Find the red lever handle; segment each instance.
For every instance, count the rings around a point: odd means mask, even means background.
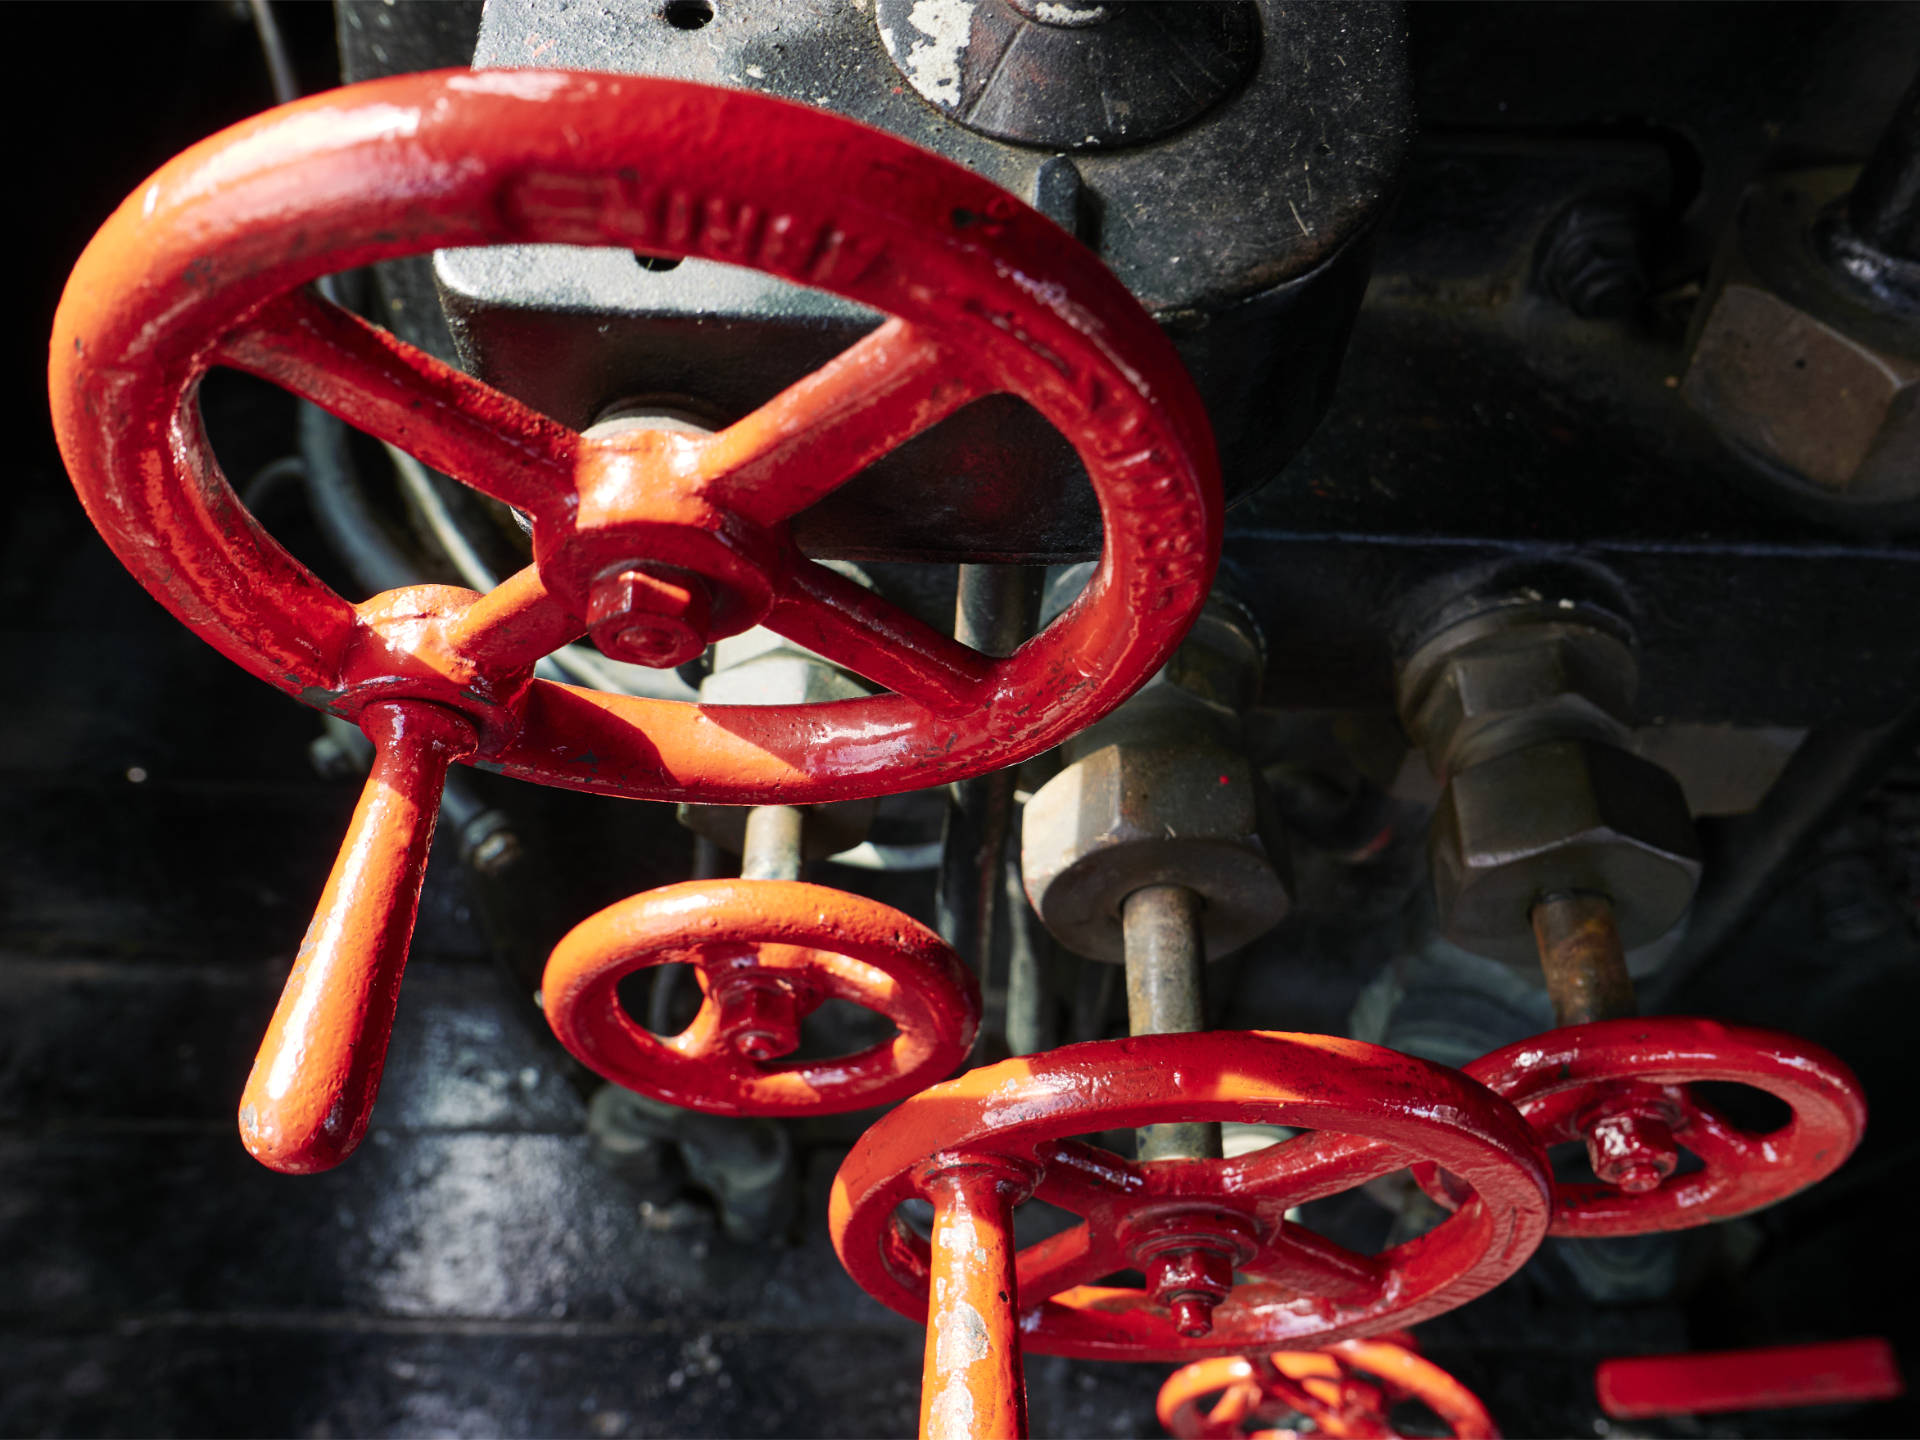
[[[242,1096],[239,1130],[247,1150],[267,1167],[290,1174],[329,1169],[350,1155],[364,1135],[379,1086],[444,781],[450,764],[473,751],[477,739],[470,725],[445,709],[417,701],[389,701],[366,706],[359,723],[375,746],[374,764]]]

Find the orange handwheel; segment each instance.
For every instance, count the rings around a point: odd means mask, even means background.
[[[1246,1357],[1222,1357],[1195,1362],[1175,1372],[1160,1390],[1156,1411],[1162,1424],[1176,1440],[1264,1440],[1301,1434],[1298,1422],[1305,1422],[1313,1433],[1341,1440],[1399,1440],[1390,1411],[1406,1401],[1418,1401],[1435,1415],[1455,1440],[1499,1440],[1499,1431],[1479,1398],[1450,1374],[1417,1353],[1409,1336],[1338,1342],[1320,1351],[1282,1351]]]
[[[1512,1106],[1456,1071],[1375,1046],[1326,1036],[1212,1031],[1080,1044],[981,1068],[921,1092],[871,1127],[835,1176],[828,1223],[842,1264],[871,1296],[928,1326],[921,1423],[926,1436],[1025,1433],[1020,1351],[1148,1362],[1318,1345],[1413,1323],[1473,1299],[1513,1273],[1537,1247],[1550,1219],[1548,1171],[1530,1130]],[[1441,1164],[1472,1196],[1427,1234],[1373,1256],[1352,1251],[1288,1217],[1295,1207],[1343,1192],[1423,1159]],[[1311,1132],[1233,1159],[1136,1162],[1073,1137],[1152,1124],[1191,1121],[1245,1121]],[[1079,1222],[1020,1250],[1013,1245],[1012,1209],[1028,1196],[1072,1213]],[[916,1198],[932,1203],[931,1234],[916,1229],[901,1206]],[[1117,1282],[1126,1271],[1142,1273],[1145,1284]]]
[[[543,1005],[557,1037],[584,1065],[622,1086],[688,1108],[722,1114],[803,1115],[860,1109],[902,1098],[951,1073],[969,1053],[979,1019],[978,983],[950,948],[919,921],[875,901],[817,885],[781,880],[737,879],[684,882],[634,896],[591,916],[563,939],[549,960],[542,987]],[[649,1033],[628,1014],[616,994],[619,981],[636,970],[678,962],[695,967],[705,1001],[687,1030],[670,1040]],[[800,1021],[830,997],[860,1005],[893,1020],[897,1034],[854,1055],[816,1060],[782,1060],[798,1046]]]
[[[1166,661],[1202,606],[1219,558],[1223,504],[1206,412],[1168,339],[1125,288],[1074,237],[975,173],[856,122],[764,96],[651,77],[528,70],[459,71],[372,80],[275,109],[198,144],[152,175],[104,224],[75,266],[55,318],[49,373],[53,420],[67,469],[93,523],[133,575],[186,625],[258,678],[366,729],[380,755],[243,1097],[241,1134],[264,1164],[295,1172],[336,1165],[362,1138],[379,1083],[441,784],[456,760],[547,785],[653,800],[801,804],[928,788],[1010,765],[1059,743],[1118,704]],[[321,276],[441,248],[535,244],[602,246],[735,264],[840,295],[892,316],[836,359],[716,434],[581,435],[330,303],[310,287]],[[987,656],[928,626],[796,550],[787,522],[879,458],[992,392],[1020,396],[1073,443],[1100,505],[1103,558],[1081,597],[1012,656]],[[489,594],[424,584],[349,603],[283,550],[243,508],[207,445],[197,400],[203,376],[221,365],[276,383],[529,518],[534,562]],[[613,657],[661,667],[761,624],[872,681],[883,693],[817,705],[703,706],[579,689],[533,677],[538,659],[586,635]]]

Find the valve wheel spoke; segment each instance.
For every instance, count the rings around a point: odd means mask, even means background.
[[[573,501],[575,468],[582,441],[574,431],[369,323],[304,287],[277,296],[219,342],[218,361],[273,383],[481,493],[548,522],[561,522]]]
[[[904,320],[893,317],[825,365],[702,444],[699,465],[708,499],[757,524],[770,525],[789,519],[834,491],[869,465],[987,392],[962,366],[954,351]]]
[[[777,603],[764,622],[768,628],[873,682],[915,700],[940,714],[962,714],[977,707],[996,664],[992,659],[921,622],[870,591],[825,566],[797,556],[788,567]]]
[[[1374,1257],[1363,1255],[1313,1232],[1302,1225],[1286,1223],[1264,1240],[1255,1255],[1239,1266],[1245,1272],[1289,1289],[1304,1297],[1321,1297],[1349,1305],[1364,1304],[1379,1294],[1385,1277],[1384,1268]]]
[[[1737,1171],[1776,1164],[1781,1158],[1780,1149],[1767,1134],[1756,1134],[1737,1125],[1716,1108],[1699,1097],[1690,1088],[1682,1092],[1680,1104],[1681,1124],[1675,1128],[1675,1137],[1682,1146],[1696,1155],[1710,1171]]]
[[[1364,1136],[1327,1131],[1318,1131],[1296,1136],[1240,1160],[1242,1185],[1263,1191],[1282,1200],[1282,1208],[1291,1208],[1341,1194],[1408,1166],[1412,1158],[1405,1151]]]

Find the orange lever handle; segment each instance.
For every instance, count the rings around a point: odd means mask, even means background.
[[[247,1082],[239,1112],[240,1136],[251,1155],[273,1170],[309,1174],[333,1167],[352,1153],[365,1133],[381,1078],[444,781],[450,764],[473,751],[477,739],[469,724],[444,708],[417,701],[391,701],[367,705],[359,722],[375,746],[374,762],[350,825]]]

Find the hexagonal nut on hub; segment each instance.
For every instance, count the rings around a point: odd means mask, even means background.
[[[666,567],[620,568],[600,576],[591,587],[585,619],[595,646],[611,659],[658,668],[672,668],[697,658],[706,649],[711,622],[712,599],[706,581],[698,574]]]
[[[1448,628],[1415,651],[1402,667],[1398,699],[1403,725],[1424,749],[1434,773],[1443,778],[1469,768],[1496,753],[1520,748],[1550,738],[1619,739],[1631,717],[1637,670],[1631,648],[1623,639],[1593,624],[1556,619],[1535,609],[1489,613]]]
[[[1430,833],[1432,875],[1442,929],[1452,942],[1477,953],[1530,967],[1537,960],[1529,913],[1540,898],[1553,893],[1578,892],[1608,896],[1625,946],[1635,948],[1662,935],[1686,913],[1702,865],[1688,807],[1676,781],[1659,767],[1612,745],[1576,740],[1544,743],[1503,755],[1454,775],[1436,810]]]
[[[1180,884],[1200,893],[1205,903],[1202,924],[1207,956],[1215,959],[1251,941],[1282,919],[1290,903],[1281,870],[1282,852],[1268,843],[1256,780],[1244,755],[1215,745],[1176,747],[1116,743],[1097,750],[1065,768],[1032,796],[1025,808],[1022,829],[1022,865],[1027,895],[1048,930],[1067,948],[1086,957],[1119,963],[1125,960],[1121,907],[1127,896],[1147,885]]]
[[[1847,193],[1854,171],[1834,169],[1777,177],[1751,187],[1704,296],[1682,394],[1733,447],[1757,459],[1791,488],[1854,508],[1907,503],[1920,498],[1920,347],[1907,324],[1878,311],[1819,255],[1808,237],[1823,211]]]

